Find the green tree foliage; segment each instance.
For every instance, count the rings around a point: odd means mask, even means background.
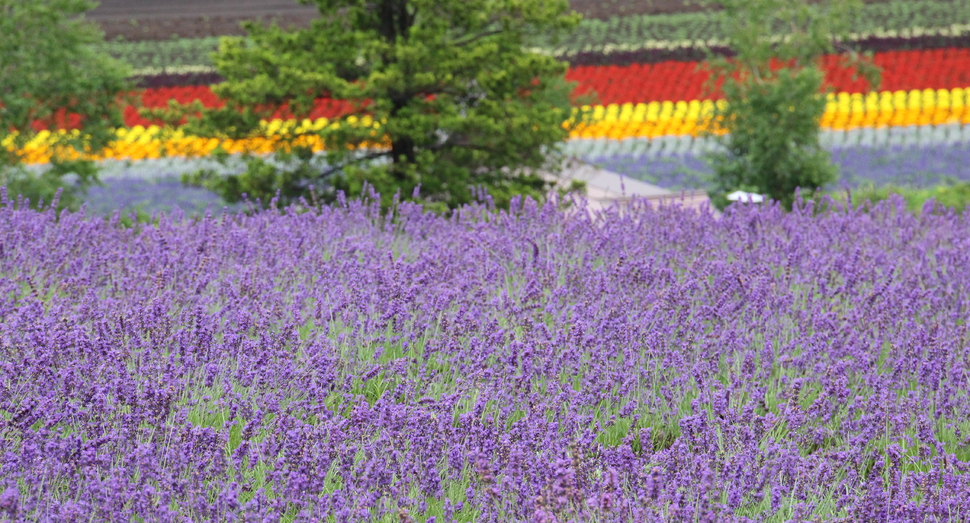
[[[80,0],[0,0],[0,144],[0,185],[6,186],[11,194],[29,197],[35,206],[42,199],[50,204],[57,190],[63,190],[59,204],[63,207],[76,207],[80,193],[91,183],[97,182],[97,170],[93,162],[73,159],[70,151],[99,151],[114,138],[114,129],[124,125],[122,110],[125,101],[121,95],[132,87],[126,79],[130,73],[126,64],[97,53],[92,45],[102,41],[103,35],[97,27],[83,19],[83,13],[95,7],[96,3]],[[79,121],[76,132],[58,137],[51,164],[39,174],[24,167],[23,149],[39,132],[34,122],[53,130],[63,123],[65,113],[78,115]],[[65,174],[76,174],[76,182],[65,181]]]
[[[206,170],[187,175],[184,180],[216,190],[228,201],[260,197],[265,202],[278,192],[283,202],[303,196],[333,198],[338,190],[357,196],[368,183],[389,203],[398,190],[405,200],[415,195],[432,209],[445,210],[473,200],[476,187],[485,187],[501,207],[515,194],[544,195],[549,183],[535,173],[559,165],[559,145],[569,136],[563,121],[582,122],[586,117],[573,111],[570,98],[573,86],[563,78],[568,65],[552,57],[524,50],[524,43],[529,34],[563,35],[577,26],[580,16],[569,11],[568,0],[315,0],[321,15],[305,29],[292,31],[246,22],[249,39],[224,38],[213,60],[226,81],[213,90],[227,102],[224,109],[201,111],[201,106],[183,107],[181,115],[200,110],[202,118],[190,118],[185,130],[202,136],[239,137],[258,135],[258,122],[283,105],[299,120],[307,117],[317,96],[352,102],[353,113],[331,120],[325,129],[291,128],[286,141],[294,145],[301,136],[318,135],[325,144],[324,166],[303,146],[270,158],[246,155],[247,171],[226,177]],[[180,114],[177,110],[146,113],[173,124]]]
[[[824,54],[843,54],[843,65],[864,76],[873,87],[878,86],[879,74],[868,55],[859,55],[842,44],[862,4],[857,0],[823,0],[812,4],[799,0],[717,0],[727,41],[734,57],[709,57],[706,63],[712,73],[709,89],[721,88],[726,103],[719,105],[712,116],[708,129],[722,148],[709,156],[715,178],[711,200],[720,209],[728,204],[725,194],[738,190],[764,194],[791,209],[797,187],[809,192],[837,179],[837,169],[819,142],[820,120],[826,108],[825,94],[830,91],[818,62]]]

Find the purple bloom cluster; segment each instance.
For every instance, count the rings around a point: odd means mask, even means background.
[[[468,206],[449,218],[426,214],[416,205],[402,204],[392,220],[361,200],[312,211],[292,209],[188,219],[176,211],[152,226],[120,227],[116,219],[20,210],[3,197],[0,216],[0,521],[358,521],[433,522],[787,521],[956,522],[970,513],[970,332],[970,222],[950,213],[907,214],[901,201],[883,202],[871,210],[783,211],[771,206],[730,207],[723,215],[635,202],[630,209],[591,213],[520,200],[509,213]]]

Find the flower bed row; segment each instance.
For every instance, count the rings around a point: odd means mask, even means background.
[[[669,61],[655,64],[637,64],[626,66],[605,66],[571,67],[567,74],[567,79],[578,82],[577,93],[596,91],[602,104],[672,100],[693,100],[717,97],[706,92],[705,85],[709,79],[709,73],[701,69],[698,63]],[[948,89],[970,86],[970,49],[944,49],[909,51],[891,51],[874,55],[874,63],[882,69],[882,81],[879,87],[882,91],[910,91],[916,89]],[[869,91],[869,86],[860,78],[852,79],[853,71],[842,66],[840,57],[828,56],[821,61],[828,82],[837,92],[860,93]]]
[[[970,172],[966,168],[970,155],[970,126],[950,124],[934,126],[917,126],[823,130],[820,135],[820,144],[832,154],[832,160],[842,173],[836,185],[892,184],[925,187],[943,184],[950,180],[970,181]],[[602,168],[668,189],[703,189],[709,181],[710,167],[704,159],[705,154],[718,150],[717,142],[708,138],[685,135],[654,138],[600,139],[572,139],[563,147],[566,154]]]
[[[970,89],[922,90],[871,93],[864,95],[857,93],[839,93],[828,96],[828,106],[821,120],[822,127],[833,129],[849,129],[863,127],[901,126],[912,125],[932,125],[970,122],[970,110],[966,107],[970,101]],[[715,102],[710,100],[695,100],[691,101],[612,104],[594,108],[594,124],[578,132],[578,136],[584,138],[600,138],[653,137],[667,135],[695,135],[699,133],[707,115],[713,110]]]
[[[891,183],[923,187],[945,183],[948,178],[970,181],[970,172],[966,168],[970,154],[970,126],[950,125],[865,128],[846,130],[822,130],[820,141],[842,173],[837,186]],[[668,189],[684,189],[703,188],[710,169],[703,159],[703,154],[717,149],[716,143],[708,138],[685,135],[654,138],[600,139],[571,139],[563,147],[568,156]],[[188,158],[171,156],[157,159],[147,159],[132,163],[124,160],[108,160],[102,163],[101,179],[106,182],[113,180],[139,180],[153,184],[161,179],[177,182],[180,174],[204,169],[223,174],[237,173],[246,167],[240,158],[232,158],[224,164],[206,156]],[[92,199],[102,210],[111,206],[100,200],[106,194],[100,193]],[[128,200],[112,197],[120,207],[129,206]],[[317,164],[322,170],[327,165],[320,157]],[[115,187],[123,193],[125,185]],[[156,203],[165,200],[159,195]]]
[[[724,32],[720,20],[720,14],[709,10],[691,13],[615,17],[607,20],[585,20],[575,34],[557,45],[542,39],[536,41],[536,49],[566,58],[588,53],[607,55],[619,52],[640,51],[652,49],[698,49],[723,45]],[[853,19],[850,40],[856,42],[887,38],[902,39],[901,44],[908,40],[917,41],[935,37],[957,37],[970,33],[970,2],[963,0],[947,2],[922,0],[872,3],[863,6],[861,14]],[[785,34],[784,28],[779,28],[778,34]]]
[[[841,93],[829,95],[829,104],[821,122],[823,127],[831,129],[850,129],[864,127],[957,124],[970,123],[970,89],[955,89],[923,90],[871,93],[867,95],[856,93]],[[253,151],[263,153],[271,152],[283,142],[282,135],[291,132],[300,133],[339,124],[321,117],[302,121],[275,119],[264,123],[263,136],[240,140],[205,139],[186,135],[180,131],[166,137],[158,126],[138,127],[118,130],[118,141],[95,159],[117,158],[144,159],[171,155],[188,157],[207,155],[219,147],[231,152]],[[592,107],[593,123],[573,132],[572,138],[601,138],[622,139],[636,137],[646,138],[670,135],[699,135],[704,127],[706,118],[717,103],[708,99],[691,101],[612,104]],[[23,151],[26,163],[43,163],[49,161],[51,153],[50,144],[57,135],[46,131],[39,134]],[[299,144],[318,150],[324,148],[318,136],[308,135]],[[363,116],[359,121],[352,117],[348,124],[379,127],[380,123]],[[13,137],[0,144],[9,146]]]
[[[840,171],[840,179],[829,188],[893,185],[923,188],[948,185],[952,181],[970,181],[970,172],[966,168],[970,159],[970,126],[942,125],[938,126],[865,128],[841,131],[824,130],[819,139]],[[91,188],[86,197],[88,212],[107,215],[118,209],[129,210],[140,209],[148,213],[180,207],[183,211],[204,214],[208,205],[216,214],[227,204],[219,196],[201,188],[182,186],[180,174],[204,169],[223,174],[237,174],[246,168],[238,156],[223,164],[208,157],[167,157],[137,161],[109,160],[102,163],[100,177],[104,185]],[[716,148],[711,140],[693,136],[667,136],[653,139],[595,140],[574,139],[566,142],[565,154],[604,169],[671,190],[704,189],[709,182],[711,171],[701,154]],[[315,165],[321,170],[326,168],[326,163],[319,159]]]
[[[570,63],[572,67],[647,64],[657,64],[665,62],[698,62],[706,59],[708,50],[717,55],[732,55],[727,48],[719,46],[709,47],[705,42],[695,41],[672,42],[661,41],[639,45],[635,47],[623,46],[581,51],[569,56],[558,56]],[[957,49],[970,48],[970,24],[963,29],[950,35],[929,34],[912,37],[894,36],[871,36],[855,42],[856,50],[878,53],[898,51]],[[134,78],[137,87],[148,89],[166,87],[209,85],[222,82],[223,78],[212,65],[168,65],[156,67],[149,67],[136,70]]]
[[[660,15],[643,15],[616,17],[605,20],[588,19],[583,21],[574,35],[559,45],[554,45],[542,38],[533,38],[529,45],[536,50],[562,57],[575,65],[645,62],[674,59],[695,60],[702,57],[702,49],[722,46],[723,33],[715,13],[701,12]],[[970,2],[963,0],[947,2],[922,0],[917,2],[899,1],[868,4],[854,23],[853,41],[864,49],[877,50],[937,47],[943,45],[970,45]],[[101,50],[130,64],[142,76],[168,73],[186,66],[212,66],[211,53],[218,49],[219,37],[187,38],[166,41],[108,42],[101,45]]]
[[[704,86],[710,76],[695,63],[671,61],[657,64],[638,64],[627,66],[604,66],[572,67],[567,74],[567,79],[578,82],[577,93],[596,91],[602,104],[616,104],[661,101],[685,101],[706,99]],[[911,51],[892,51],[875,55],[875,63],[883,69],[881,91],[911,91],[915,89],[950,89],[970,86],[970,49],[946,49]],[[197,99],[208,107],[220,107],[221,103],[208,86],[174,87],[145,90],[141,96],[144,107],[164,107],[171,99],[185,104]],[[828,80],[837,91],[852,93],[866,92],[867,87],[862,79],[852,79],[852,71],[842,68],[837,57],[826,57],[823,64]],[[350,105],[342,101],[321,99],[309,118],[333,118],[349,111]],[[127,126],[152,125],[150,121],[139,116],[135,107],[126,111]]]
[[[832,188],[892,185],[925,188],[946,184],[952,181],[970,182],[970,172],[965,168],[970,160],[970,143],[953,144],[890,145],[875,147],[853,145],[828,149],[833,163],[839,170],[840,178]],[[656,156],[626,153],[584,154],[576,157],[597,167],[671,190],[703,189],[709,185],[711,168],[697,152],[688,150]]]
[[[656,64],[637,64],[626,66],[582,66],[569,69],[567,79],[578,83],[577,94],[595,91],[604,105],[661,101],[687,101],[713,98],[704,89],[710,75],[696,63],[670,61]],[[943,49],[912,51],[893,51],[876,54],[873,61],[883,70],[881,90],[891,92],[930,89],[950,89],[970,86],[970,49]],[[141,104],[148,108],[165,107],[170,99],[185,104],[199,99],[206,107],[222,107],[221,103],[209,86],[149,88],[141,92]],[[837,92],[860,93],[867,91],[868,87],[862,79],[853,79],[851,70],[841,67],[839,58],[832,56],[822,60],[828,81]],[[308,117],[312,119],[337,117],[348,113],[352,107],[348,102],[322,98]],[[125,109],[125,120],[127,127],[146,126],[156,123],[142,117],[134,106]],[[273,117],[286,118],[285,111],[279,111]],[[196,71],[178,74],[210,74]]]

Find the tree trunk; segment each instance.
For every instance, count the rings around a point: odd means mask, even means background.
[[[413,13],[408,11],[409,4],[408,0],[382,0],[379,6],[381,33],[385,40],[390,43],[396,43],[398,38],[407,39],[409,35],[410,29],[414,21]]]
[[[408,138],[400,138],[392,142],[392,150],[393,160],[392,173],[396,179],[403,181],[406,174],[406,167],[416,162],[415,144],[413,139]]]
[[[416,145],[414,139],[409,136],[392,137],[391,149],[392,155],[392,173],[395,178],[401,181],[405,179],[407,165],[416,163]],[[389,117],[394,118],[401,110],[407,106],[408,99],[392,99],[393,105]]]
[[[387,43],[396,44],[399,38],[406,41],[409,36],[410,30],[414,22],[415,13],[408,10],[410,4],[409,0],[381,0],[378,5],[380,20],[380,32]],[[416,163],[416,144],[412,137],[405,136],[393,138],[391,146],[392,160],[391,174],[399,181],[405,181],[408,166]],[[392,105],[389,118],[394,119],[409,103],[412,99],[399,93],[390,93]],[[389,56],[382,57],[386,63],[393,61],[393,57]]]

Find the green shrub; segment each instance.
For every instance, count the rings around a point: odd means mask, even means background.
[[[709,57],[706,64],[712,73],[709,90],[722,89],[725,103],[718,106],[707,125],[707,131],[722,147],[708,156],[714,174],[711,201],[718,209],[727,206],[726,194],[738,190],[764,194],[790,209],[797,189],[814,190],[836,180],[837,174],[828,154],[819,143],[820,120],[826,108],[824,75],[819,66],[820,57],[843,49],[834,42],[848,33],[853,12],[862,6],[857,0],[828,0],[811,5],[797,0],[719,0],[726,39],[735,57]],[[850,62],[873,83],[878,83],[878,72],[869,62],[852,53]]]

